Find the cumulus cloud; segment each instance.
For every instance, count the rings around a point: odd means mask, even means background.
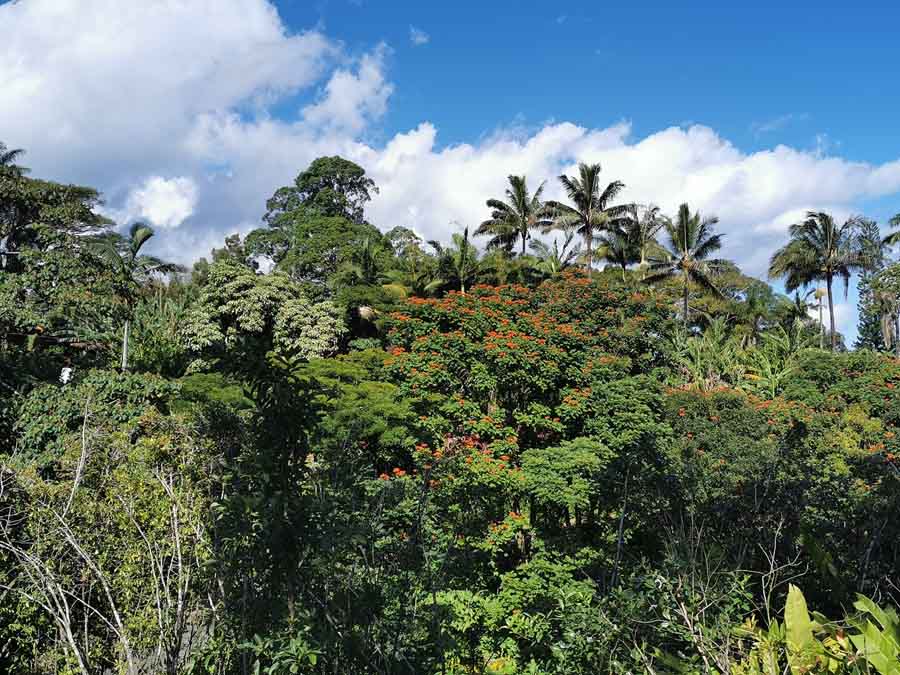
[[[386,110],[388,99],[393,91],[393,85],[386,81],[384,75],[384,60],[388,50],[387,45],[379,44],[372,52],[363,56],[355,71],[347,69],[338,69],[330,78],[325,88],[324,94],[318,102],[303,109],[302,113],[304,121],[314,127],[340,131],[350,134],[358,134],[372,121],[382,116]]]
[[[135,173],[177,173],[171,169],[190,160],[180,143],[199,115],[213,111],[265,105],[283,95],[313,85],[339,56],[339,46],[318,31],[288,34],[274,7],[265,0],[211,0],[124,2],[117,0],[31,0],[0,5],[0,25],[4,25],[4,39],[0,51],[0,127],[5,137],[28,149],[34,167],[56,175],[97,183],[110,190],[132,182]]]
[[[145,220],[158,227],[167,228],[177,227],[193,214],[198,198],[197,186],[193,179],[188,177],[176,177],[169,179],[158,176],[151,176],[129,193],[123,210],[115,213],[116,219],[124,223],[140,220]]]
[[[872,166],[785,147],[745,154],[708,127],[669,128],[642,138],[632,138],[630,125],[623,123],[600,129],[589,129],[566,123],[548,125],[529,136],[497,136],[475,145],[438,146],[436,129],[426,122],[413,131],[395,136],[382,149],[355,145],[346,149],[372,173],[383,189],[370,207],[375,221],[386,225],[409,224],[410,207],[415,207],[418,229],[429,236],[446,238],[448,222],[477,223],[485,216],[484,198],[502,193],[508,173],[525,174],[533,187],[547,178],[547,197],[563,198],[556,175],[575,172],[578,161],[602,163],[607,180],[622,179],[627,185],[621,199],[652,202],[673,213],[683,200],[707,214],[719,216],[726,239],[725,253],[756,274],[764,275],[770,253],[785,240],[788,227],[809,209],[831,206],[838,217],[851,211],[849,205],[859,199],[900,191],[900,161]]]
[[[430,42],[430,35],[424,31],[414,26],[410,25],[409,35],[410,33],[410,40],[413,46],[419,46],[427,44]]]

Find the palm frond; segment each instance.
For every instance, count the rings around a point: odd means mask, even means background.
[[[692,256],[697,259],[701,260],[706,258],[712,253],[719,250],[722,245],[722,239],[724,235],[720,234],[715,234],[703,240],[698,240],[696,247],[693,251]]]
[[[617,180],[608,184],[604,191],[599,196],[599,203],[603,209],[610,201],[614,200],[625,187],[625,184],[621,181]],[[619,208],[627,208],[627,205],[625,205]]]
[[[650,285],[652,285],[669,280],[675,275],[675,270],[670,269],[653,274],[649,274],[643,279],[643,283]]]
[[[137,256],[140,250],[148,240],[154,236],[155,232],[150,226],[140,222],[134,222],[129,229],[129,248],[133,257]]]

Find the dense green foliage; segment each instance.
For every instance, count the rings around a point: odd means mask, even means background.
[[[13,674],[114,672],[198,675],[310,673],[704,673],[900,673],[900,520],[900,361],[873,350],[827,351],[804,297],[786,298],[712,254],[722,243],[714,222],[683,206],[672,221],[655,208],[612,204],[622,183],[601,187],[596,164],[563,181],[573,205],[542,202],[517,175],[477,232],[491,238],[485,254],[465,231],[426,245],[409,229],[380,230],[366,221],[364,207],[377,188],[361,167],[339,157],[321,158],[269,200],[263,228],[228,240],[187,275],[141,251],[153,232],[135,224],[123,238],[97,212],[95,191],[32,179],[0,145],[0,440],[0,671]],[[866,332],[869,347],[891,346],[900,305],[900,277],[874,224],[856,219],[842,229],[813,213],[772,263],[795,287],[863,268],[882,341]],[[532,240],[532,231],[556,229],[558,241]],[[831,267],[816,272],[820,253]]]

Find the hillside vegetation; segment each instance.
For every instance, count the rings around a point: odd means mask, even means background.
[[[367,222],[364,207],[377,188],[361,167],[338,157],[320,158],[267,201],[263,228],[227,240],[189,270],[149,254],[162,235],[137,222],[124,232],[101,215],[97,191],[32,178],[18,153],[0,148],[0,521],[0,671],[14,675],[49,673],[285,674],[290,673],[542,674],[645,673],[663,674],[900,673],[900,361],[894,358],[900,274],[876,224],[861,217],[837,224],[826,213],[810,213],[772,257],[771,272],[796,296],[784,297],[715,254],[722,244],[716,220],[685,205],[670,218],[654,207],[619,203],[620,182],[603,183],[597,164],[562,179],[569,200],[549,203],[514,175],[506,196],[488,201],[485,222],[428,244],[403,226],[384,231]],[[851,272],[861,277],[860,344],[848,352],[827,308]]]

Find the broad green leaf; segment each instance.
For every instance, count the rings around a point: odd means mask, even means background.
[[[805,599],[800,589],[790,584],[785,609],[785,620],[787,644],[791,660],[791,670],[796,675],[807,672],[807,665],[812,661],[818,645],[813,635],[812,624]]]

